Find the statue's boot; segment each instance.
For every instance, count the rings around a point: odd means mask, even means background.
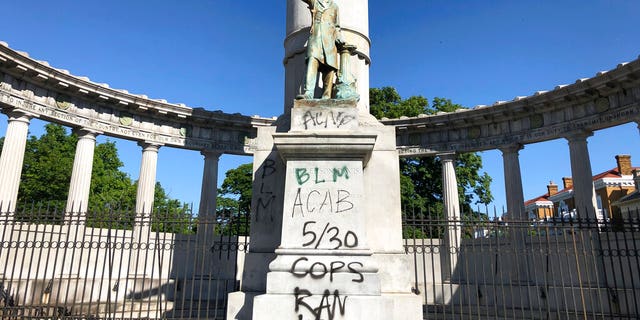
[[[333,90],[333,83],[335,75],[335,70],[329,68],[329,70],[324,72],[323,75],[323,85],[324,87],[323,92],[322,99],[330,99],[332,98]]]

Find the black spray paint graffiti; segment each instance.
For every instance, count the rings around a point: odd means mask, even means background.
[[[293,218],[297,213],[304,217],[306,212],[306,214],[315,213],[341,213],[349,211],[354,208],[354,204],[350,200],[351,193],[349,191],[340,189],[336,190],[312,190],[305,194],[301,188],[298,188],[292,208],[291,215]]]
[[[350,230],[343,234],[342,236],[339,228],[335,226],[330,227],[330,223],[326,223],[322,232],[318,235],[313,229],[313,225],[317,223],[316,221],[307,221],[303,226],[303,237],[312,236],[311,240],[303,244],[303,247],[311,246],[315,243],[314,249],[317,249],[322,242],[325,235],[330,236],[328,240],[329,243],[335,244],[335,247],[331,248],[332,250],[339,249],[344,246],[348,248],[353,248],[358,246],[358,237],[354,232]]]
[[[296,287],[294,290],[295,302],[295,312],[300,313],[301,311],[301,307],[305,309],[309,312],[314,320],[319,320],[323,319],[322,316],[326,314],[326,320],[333,320],[336,315],[336,306],[341,316],[345,314],[346,302],[348,296],[345,296],[341,299],[339,291],[335,289],[332,294],[329,290],[325,290],[317,307],[313,307],[304,300],[313,296],[310,291]],[[298,320],[303,320],[305,319],[303,315],[299,313]]]
[[[273,221],[273,212],[270,208],[275,201],[276,197],[273,192],[265,188],[265,179],[271,176],[277,172],[275,165],[275,161],[271,159],[265,159],[262,166],[262,172],[260,176],[260,191],[259,191],[255,209],[255,213],[254,216],[256,221],[259,221],[261,214],[265,212],[269,213],[270,220]]]
[[[297,215],[304,217],[306,213],[315,215],[347,212],[354,209],[350,191],[345,189],[349,184],[345,183],[351,178],[349,169],[346,165],[341,167],[328,167],[294,168],[295,177],[298,187],[291,210],[291,218]],[[291,266],[290,273],[298,278],[309,277],[314,280],[327,279],[332,283],[336,274],[342,274],[353,282],[360,283],[364,282],[363,268],[364,264],[356,261],[346,262],[338,259],[331,261],[311,261],[306,257],[300,257]],[[345,248],[349,249],[357,247],[359,243],[358,235],[352,230],[341,231],[339,226],[328,222],[307,221],[303,224],[302,233],[302,246],[316,249],[320,248],[334,250]],[[336,310],[341,315],[345,314],[347,296],[341,298],[338,290],[325,289],[319,303],[317,295],[314,299],[308,299],[313,296],[310,291],[296,287],[294,292],[295,298],[295,311],[298,315],[298,320],[305,319],[301,311],[306,311],[312,315],[309,319],[322,320],[333,320],[337,315]],[[342,123],[333,123],[337,126],[347,124]],[[318,126],[318,121],[313,123]]]
[[[308,264],[309,260],[307,257],[301,257],[292,264],[290,272],[295,276],[299,278],[303,278],[309,276],[313,279],[323,279],[328,273],[330,282],[332,282],[335,273],[342,272],[346,268],[350,274],[356,276],[350,281],[360,283],[364,281],[364,276],[360,270],[364,265],[360,262],[353,262],[347,263],[338,260],[330,262],[328,266],[322,262],[315,262],[310,265]],[[303,269],[301,271],[295,269]]]
[[[307,111],[303,116],[303,121],[305,129],[316,128],[325,128],[332,127],[339,128],[349,123],[355,119],[354,115],[343,112],[337,112],[331,111],[327,112],[319,111]]]

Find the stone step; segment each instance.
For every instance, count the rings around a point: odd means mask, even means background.
[[[166,319],[199,319],[218,320],[222,320],[225,318],[226,308],[221,306],[217,308],[204,308],[176,309],[168,311],[164,314]]]
[[[585,318],[610,319],[630,319],[630,316],[621,316],[617,317],[609,314],[593,313],[584,314],[579,312],[558,310],[541,310],[510,308],[502,308],[499,306],[492,306],[452,305],[443,306],[433,305],[423,306],[423,319],[430,319],[455,320],[462,319],[497,319],[501,320],[516,319],[577,319]]]
[[[212,279],[208,280],[192,279],[180,279],[175,281],[175,286],[165,293],[168,300],[176,302],[183,301],[215,301],[226,300],[228,292],[236,291],[237,285],[235,279]]]
[[[498,319],[502,320],[513,319],[548,319],[546,313],[537,311],[512,309],[495,309],[499,307],[472,306],[468,305],[444,306],[432,306],[425,306],[424,319],[462,319],[466,318],[481,319]],[[551,317],[551,319],[556,319],[556,317]]]
[[[180,304],[170,302],[159,304],[153,302],[146,301],[137,303],[130,303],[122,309],[122,307],[109,313],[110,317],[118,319],[122,318],[131,319],[219,319],[223,319],[226,311],[226,305],[224,301],[214,302],[208,301],[204,302],[190,301]]]

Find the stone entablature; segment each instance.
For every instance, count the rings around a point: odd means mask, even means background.
[[[86,78],[73,76],[66,71],[53,68],[46,63],[29,58],[27,54],[12,50],[4,43],[0,43],[0,107],[3,111],[12,110],[21,110],[41,119],[77,128],[83,128],[102,132],[107,135],[131,140],[194,150],[215,151],[228,154],[244,154],[251,153],[251,139],[255,137],[257,126],[269,125],[275,120],[266,118],[245,116],[238,114],[229,114],[218,111],[208,111],[201,108],[190,108],[181,104],[171,104],[161,100],[153,100],[141,95],[134,95],[122,90],[111,89],[105,84],[97,84]]]
[[[454,150],[458,152],[470,152],[493,149],[512,143],[526,144],[562,138],[568,134],[580,130],[595,131],[640,119],[640,59],[632,62],[618,65],[616,69],[606,72],[599,72],[595,77],[588,79],[580,79],[571,85],[559,86],[548,92],[538,92],[528,97],[519,97],[509,102],[500,101],[492,106],[478,106],[472,109],[461,109],[456,112],[397,119],[383,119],[383,124],[397,126],[397,143],[401,156],[409,156],[434,155],[443,150]]]

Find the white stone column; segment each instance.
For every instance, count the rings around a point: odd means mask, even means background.
[[[458,253],[461,243],[461,230],[459,198],[457,178],[456,175],[454,161],[456,157],[455,153],[451,152],[436,155],[440,158],[442,166],[442,180],[444,213],[447,224],[447,231],[445,234],[445,245],[447,254],[443,255],[444,260],[443,277],[450,279],[455,271],[458,258]]]
[[[518,221],[523,221],[528,219],[525,211],[521,172],[519,160],[519,150],[523,149],[523,146],[519,144],[513,144],[501,147],[503,158],[504,174],[508,216],[511,219]]]
[[[593,176],[587,144],[587,138],[593,134],[589,131],[579,131],[570,134],[565,137],[568,141],[570,154],[571,169],[573,181],[573,186],[575,206],[580,218],[598,219],[602,219],[601,215],[597,210],[597,205],[595,192],[593,182]]]
[[[528,228],[528,218],[524,206],[524,199],[520,166],[519,159],[519,150],[524,149],[521,144],[515,143],[499,148],[502,151],[503,159],[506,198],[507,204],[507,217],[510,228],[509,237],[510,245],[513,252],[511,261],[513,264],[511,279],[516,281],[523,282],[529,281],[528,262],[529,259],[526,248],[526,240]],[[506,264],[501,267],[506,268]],[[523,302],[520,298],[518,301]]]
[[[135,212],[136,214],[133,231],[133,242],[140,244],[148,244],[151,231],[151,214],[153,210],[154,194],[155,190],[158,153],[160,145],[151,143],[138,143],[142,148],[142,156],[140,172],[138,181]],[[142,273],[147,274],[148,271],[152,270],[153,257],[153,252],[137,247],[140,249],[132,249],[129,273],[135,275]]]
[[[138,143],[143,148],[142,155],[141,165],[138,183],[136,199],[136,213],[138,218],[148,219],[147,217],[151,214],[153,207],[157,165],[159,145],[158,144],[144,143]],[[144,219],[145,223],[149,223],[149,221]]]
[[[16,207],[21,174],[30,120],[33,116],[21,111],[14,110],[7,113],[9,119],[4,142],[0,158],[0,213],[12,217]]]
[[[81,129],[76,129],[74,132],[78,137],[71,178],[65,213],[65,220],[70,223],[85,224],[86,218],[91,182],[94,152],[96,141],[96,137],[99,133],[91,130]]]
[[[199,217],[208,219],[212,218],[215,219],[216,209],[217,186],[218,174],[218,166],[220,154],[219,152],[207,151],[202,151],[201,153],[204,157],[204,164],[199,211]]]
[[[199,221],[197,230],[198,236],[198,242],[201,244],[205,243],[208,238],[212,238],[214,232],[216,220],[217,192],[218,168],[220,153],[211,151],[202,151],[201,153],[204,157],[204,164],[199,209],[198,213]]]

